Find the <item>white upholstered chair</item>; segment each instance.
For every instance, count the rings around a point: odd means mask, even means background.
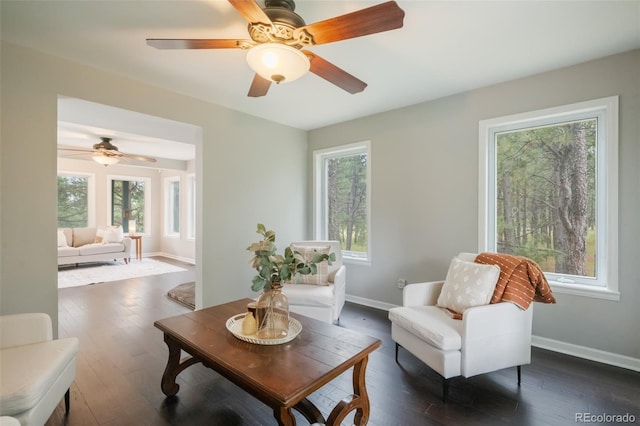
[[[461,320],[453,319],[445,310],[436,306],[444,281],[409,284],[403,290],[403,306],[390,309],[389,318],[392,323],[392,338],[396,343],[395,359],[398,363],[398,347],[404,348],[438,373],[443,379],[443,400],[447,401],[449,380],[454,377],[460,376],[469,377],[510,367],[517,367],[518,384],[520,384],[521,365],[530,364],[531,358],[532,305],[525,311],[510,302],[504,302],[473,307],[465,310]],[[461,253],[457,257],[462,260],[473,262],[477,254]]]
[[[79,340],[74,337],[52,340],[52,325],[50,317],[42,312],[0,316],[0,414],[3,424],[10,424],[11,418],[17,419],[22,426],[34,425],[41,426],[47,421],[63,397],[65,401],[65,409],[69,411],[69,388],[75,377],[76,371],[76,357],[79,347]]]
[[[346,268],[342,263],[341,246],[339,241],[320,241],[306,241],[292,242],[291,245],[310,247],[330,247],[330,253],[335,253],[336,259],[328,268],[328,280],[327,285],[305,284],[284,284],[282,291],[288,297],[290,311],[329,323],[334,323],[338,321],[342,309],[345,303],[346,283]]]

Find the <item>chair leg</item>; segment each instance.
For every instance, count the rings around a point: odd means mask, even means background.
[[[521,367],[519,364],[517,367],[517,383],[519,387],[521,383]]]
[[[395,362],[398,363],[398,354],[400,345],[397,342],[395,345]]]
[[[446,403],[448,399],[449,387],[450,379],[442,377],[443,393],[443,402],[445,402]]]
[[[70,389],[68,389],[65,394],[64,398],[65,404],[65,413],[69,414],[70,404]]]

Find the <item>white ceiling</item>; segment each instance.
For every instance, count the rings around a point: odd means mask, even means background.
[[[247,38],[247,22],[226,0],[186,1],[142,0],[138,1],[90,0],[62,1],[1,0],[1,29],[2,39],[181,93],[297,128],[308,130],[574,64],[640,47],[640,1],[445,1],[399,0],[398,4],[406,13],[403,28],[359,38],[314,47],[309,49],[367,83],[368,87],[361,93],[352,96],[311,73],[291,83],[272,86],[265,98],[246,97],[253,75],[241,50],[157,50],[147,45],[145,38]],[[383,1],[361,1],[297,0],[296,12],[311,23],[374,5]]]
[[[195,158],[196,144],[200,137],[200,129],[196,126],[122,109],[73,98],[59,97],[58,106],[57,144],[60,146],[91,149],[93,145],[99,143],[101,137],[110,138],[119,151],[128,154],[147,156],[163,159],[187,161]],[[92,156],[87,154],[59,151],[59,156],[80,159],[90,160]],[[141,163],[130,159],[129,164],[135,164],[154,167],[155,163]]]

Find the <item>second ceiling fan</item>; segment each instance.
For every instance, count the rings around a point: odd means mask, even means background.
[[[157,161],[155,158],[139,155],[128,154],[119,151],[118,147],[111,143],[112,139],[108,137],[100,137],[101,142],[94,144],[92,149],[74,147],[72,146],[59,146],[58,150],[62,152],[76,152],[79,154],[71,154],[71,156],[77,156],[92,157],[93,160],[105,166],[116,164],[122,160],[135,160],[153,163]]]
[[[266,95],[272,83],[277,83],[293,81],[309,71],[350,93],[354,94],[363,91],[367,84],[321,57],[303,48],[377,33],[403,27],[404,12],[395,1],[391,1],[308,25],[295,11],[295,4],[293,0],[265,0],[265,9],[261,8],[254,0],[228,0],[249,23],[248,28],[250,39],[164,39],[150,38],[146,40],[149,45],[161,49],[223,49],[236,48],[248,50],[247,59],[252,69],[256,72],[248,94],[252,98]]]

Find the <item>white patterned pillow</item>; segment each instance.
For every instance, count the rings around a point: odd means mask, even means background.
[[[317,268],[317,273],[313,275],[309,274],[305,275],[301,274],[294,278],[293,282],[302,284],[329,285],[328,274],[328,263],[326,260],[316,264]],[[329,254],[330,250],[330,246],[305,246],[292,244],[291,249],[298,252],[308,261],[312,260],[317,253],[324,254]]]
[[[476,306],[489,304],[499,277],[500,269],[497,265],[490,265],[480,264],[473,262],[464,261],[454,257],[451,263],[442,289],[437,301],[437,305],[461,314],[467,309]]]
[[[112,243],[119,243],[123,241],[124,235],[122,226],[111,226],[104,230],[102,241],[103,244]]]

